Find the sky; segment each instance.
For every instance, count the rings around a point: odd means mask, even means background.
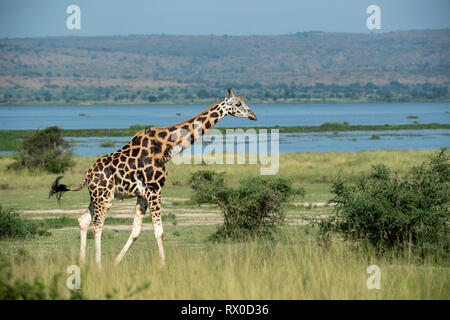
[[[368,5],[379,5],[381,12],[381,29],[373,32],[387,32],[397,30],[432,29],[450,28],[450,0],[228,0],[224,1],[214,0],[0,0],[0,38],[63,36],[93,36],[143,34],[176,34],[195,35],[222,34],[235,35],[269,35],[311,31],[367,33],[371,32],[366,25],[366,21],[369,16],[366,12]],[[68,29],[65,22],[70,15],[65,10],[71,5],[77,5],[80,9],[80,29]]]

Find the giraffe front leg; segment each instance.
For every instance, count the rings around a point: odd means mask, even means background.
[[[132,230],[130,236],[127,241],[123,248],[115,260],[115,265],[118,266],[128,250],[134,242],[139,236],[145,212],[147,208],[147,200],[142,198],[138,198],[137,203],[135,209],[135,213]]]
[[[161,260],[162,266],[165,266],[165,256],[163,242],[163,228],[161,220],[154,222],[153,223],[155,237],[157,241],[159,253]],[[153,217],[152,215],[152,219],[153,221]]]
[[[95,229],[93,228],[94,237],[95,241],[95,260],[98,270],[102,270],[101,257],[101,242],[102,228]]]
[[[150,204],[151,211],[152,217],[152,221],[154,230],[154,234],[157,241],[159,253],[161,260],[162,265],[165,266],[165,256],[163,242],[163,229],[161,217],[160,206],[160,195],[158,192],[158,194],[151,197]]]

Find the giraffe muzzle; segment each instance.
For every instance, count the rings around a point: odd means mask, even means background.
[[[248,117],[248,119],[255,121],[257,120],[257,119],[256,115],[252,112],[250,110]]]

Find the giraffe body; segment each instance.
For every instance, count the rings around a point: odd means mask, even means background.
[[[96,251],[95,258],[97,264],[101,269],[101,234],[107,212],[111,206],[114,198],[122,199],[136,197],[137,201],[131,235],[116,259],[116,265],[120,262],[127,251],[139,235],[146,210],[150,209],[155,236],[158,244],[159,252],[163,265],[164,263],[163,230],[160,211],[161,191],[167,176],[166,163],[191,144],[222,118],[228,114],[239,117],[245,117],[256,121],[256,117],[245,104],[240,96],[236,97],[230,87],[229,96],[214,104],[200,114],[179,124],[163,128],[147,128],[136,133],[127,145],[116,151],[98,159],[86,172],[79,188],[73,189],[59,183],[60,176],[53,185],[49,195],[56,195],[59,200],[63,192],[80,190],[87,184],[90,195],[90,204],[88,210],[82,214],[78,221],[81,233],[80,252],[80,264],[84,263],[85,257],[87,227],[92,223],[92,230],[94,234]]]

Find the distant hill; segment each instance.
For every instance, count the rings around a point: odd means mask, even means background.
[[[307,32],[275,36],[193,36],[139,35],[104,37],[61,37],[0,40],[0,92],[3,96],[0,103],[52,101],[77,101],[81,96],[86,101],[104,101],[137,100],[151,103],[159,101],[209,99],[231,85],[248,91],[253,98],[262,100],[275,98],[298,99],[314,97],[314,88],[331,92],[337,87],[367,87],[374,90],[388,86],[396,97],[395,87],[419,91],[428,92],[427,86],[436,92],[439,99],[448,99],[448,85],[450,81],[450,29],[437,30],[418,30],[371,34]],[[354,97],[350,95],[348,99],[367,99],[367,95]],[[345,98],[345,91],[336,88],[335,93],[343,92],[341,98]]]

